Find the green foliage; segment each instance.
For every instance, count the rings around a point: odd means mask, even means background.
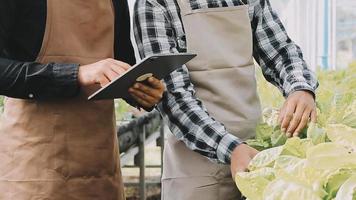
[[[356,129],[351,128],[344,125],[333,125],[325,130],[314,126],[309,126],[307,138],[303,139],[297,138],[289,138],[284,145],[267,149],[262,151],[256,155],[249,165],[249,172],[237,173],[235,179],[237,185],[242,193],[250,200],[265,200],[270,199],[276,200],[303,199],[311,199],[330,200],[334,199],[353,200],[356,195],[356,183],[353,177],[356,176]],[[335,133],[338,130],[342,134],[340,136]],[[325,137],[330,135],[330,140]],[[312,139],[319,138],[316,140]]]
[[[264,110],[262,123],[257,127],[256,138],[246,142],[261,151],[250,163],[249,172],[237,173],[235,177],[236,184],[244,196],[251,200],[291,200],[295,199],[322,200],[356,200],[356,80],[356,65],[346,70],[334,72],[318,72],[320,86],[316,95],[318,109],[318,122],[309,124],[299,138],[286,138],[280,130],[277,122],[278,112],[277,108],[283,103],[283,99],[272,86],[262,81],[261,75],[258,76],[259,84],[258,88]]]
[[[123,100],[121,99],[117,100],[115,100],[115,104],[116,120],[118,121],[127,120],[132,118],[130,111],[133,108]]]

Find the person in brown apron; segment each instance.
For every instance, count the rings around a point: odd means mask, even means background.
[[[172,85],[181,85],[174,88],[171,97],[163,100],[160,110],[171,124],[175,121],[179,121],[172,131],[179,136],[179,140],[173,135],[169,136],[165,146],[164,159],[164,167],[162,181],[162,199],[167,200],[234,200],[242,198],[231,176],[237,170],[246,170],[249,161],[257,152],[246,147],[247,145],[241,144],[234,149],[231,156],[231,166],[210,162],[202,148],[198,153],[191,150],[196,150],[198,145],[189,145],[202,138],[189,131],[184,123],[190,119],[178,120],[173,110],[179,113],[187,112],[191,115],[197,115],[202,121],[187,124],[199,126],[205,118],[209,118],[221,123],[226,127],[227,131],[243,141],[255,137],[255,128],[260,119],[260,104],[256,88],[255,70],[253,52],[253,34],[249,12],[250,6],[241,1],[231,1],[217,0],[164,0],[160,1],[152,0],[138,0],[136,14],[136,33],[142,33],[136,37],[141,54],[147,55],[169,51],[173,51],[185,46],[187,52],[196,53],[197,57],[186,65],[189,70],[189,77],[179,78],[183,73],[174,74],[167,82]],[[303,103],[310,102],[310,112],[305,112],[307,121],[315,106],[314,98],[308,91],[297,91],[290,95],[282,112],[289,115],[295,111],[289,104],[296,103],[295,96],[306,99]],[[282,116],[282,126],[296,126],[287,131],[297,134],[298,130],[306,124],[303,117],[303,122],[293,119],[291,123]],[[191,85],[180,83],[190,78],[196,92],[195,96],[185,101],[177,96],[183,96],[192,93],[192,89],[185,89]],[[180,106],[185,108],[190,107],[185,104],[196,101],[195,97],[203,102],[205,107],[191,106],[191,110],[187,109],[178,110]],[[197,114],[191,111],[205,108],[210,115]],[[214,140],[217,134],[212,134],[216,129],[210,128],[210,139]],[[188,140],[184,134],[191,135],[196,140]],[[255,1],[251,0],[255,6],[259,2],[269,3],[267,1]],[[161,27],[166,27],[166,35],[157,33],[164,33]],[[177,105],[169,104],[177,98]],[[175,3],[179,8],[181,14],[177,13]],[[305,90],[314,91],[314,87],[309,87]],[[200,146],[204,146],[203,140],[199,140]],[[153,48],[154,45],[163,47],[161,49]],[[203,8],[195,9],[199,3]],[[156,24],[155,32],[151,29]],[[229,6],[221,6],[229,2]],[[155,13],[160,11],[163,16]],[[179,44],[186,42],[186,46]],[[212,148],[212,144],[205,146]],[[180,38],[185,35],[185,40]],[[284,112],[286,107],[289,112]],[[167,46],[171,49],[163,48]],[[158,34],[149,34],[154,32]]]
[[[23,63],[1,59],[0,66],[2,74],[10,73],[6,80],[2,80],[0,87],[2,94],[17,97],[14,93],[5,89],[9,87],[15,89],[32,87],[31,81],[20,83],[23,75],[15,66],[25,66],[29,64],[38,68],[27,68],[29,74],[35,71],[29,79],[40,75],[51,82],[51,76],[43,73],[54,63],[60,63],[55,66],[63,66],[67,63],[76,63],[81,65],[78,70],[71,73],[78,73],[77,80],[81,87],[80,94],[72,98],[36,99],[37,94],[28,93],[28,99],[12,98],[5,98],[4,112],[1,116],[0,127],[0,199],[9,200],[88,200],[92,199],[115,200],[125,200],[121,175],[113,100],[98,101],[94,102],[86,100],[88,95],[100,86],[106,84],[129,68],[128,64],[114,59],[114,24],[116,19],[112,0],[46,0],[46,24],[41,49],[34,63]],[[133,98],[144,107],[151,107],[159,101],[164,89],[163,84],[152,77],[151,86],[137,85],[150,91],[131,88]],[[12,81],[15,71],[18,78],[16,84],[9,85],[4,84]],[[7,71],[3,69],[6,63],[10,63],[7,67]],[[50,90],[56,90],[60,87],[53,86]],[[30,1],[33,5],[37,5],[39,1],[34,2]],[[17,1],[19,5],[24,1]],[[42,13],[39,9],[36,13]]]

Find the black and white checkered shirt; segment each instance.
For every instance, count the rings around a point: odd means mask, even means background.
[[[182,141],[191,149],[217,162],[229,164],[232,150],[241,142],[238,138],[227,132],[223,125],[210,117],[206,109],[200,100],[195,97],[195,90],[190,80],[188,68],[184,66],[166,78],[167,92],[158,108],[175,136]],[[253,34],[253,56],[260,66],[266,79],[280,89],[284,96],[298,90],[306,90],[314,92],[318,84],[314,73],[309,70],[303,58],[301,50],[288,36],[278,16],[272,9],[269,0],[243,0],[249,4],[249,13]],[[174,0],[137,0],[134,13],[134,32],[141,57],[162,53],[186,52],[185,35],[181,20],[179,7]],[[191,0],[191,9],[233,6],[241,5],[241,0]]]

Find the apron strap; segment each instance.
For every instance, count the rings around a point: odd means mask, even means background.
[[[190,2],[192,0],[177,0],[177,2],[180,8],[181,12],[182,15],[186,15],[192,12],[192,10]],[[247,3],[244,3],[243,0],[239,0],[239,1],[241,4],[242,5],[247,5]]]
[[[177,2],[180,8],[181,12],[182,15],[186,15],[192,12],[192,9],[190,4],[190,0],[177,0]]]

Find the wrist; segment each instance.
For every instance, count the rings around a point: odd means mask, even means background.
[[[219,144],[217,148],[217,154],[218,160],[222,163],[226,164],[230,164],[232,153],[235,149],[235,148],[241,144],[242,144],[242,141],[234,135],[228,133],[224,135],[220,141]]]
[[[233,149],[233,150],[231,154],[231,157],[237,156],[241,150],[246,148],[249,146],[247,144],[243,143],[239,144]]]

